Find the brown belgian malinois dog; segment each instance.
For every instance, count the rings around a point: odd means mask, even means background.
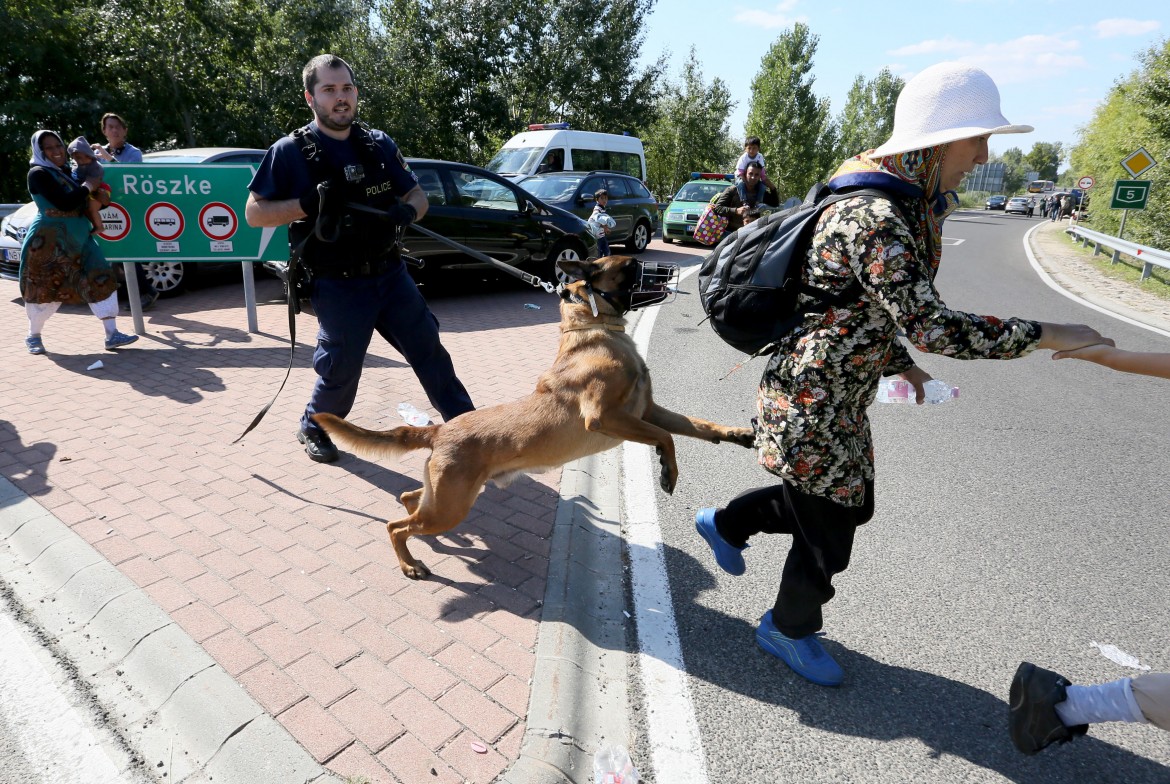
[[[631,337],[624,333],[625,313],[671,296],[670,281],[677,281],[677,265],[646,264],[633,257],[609,256],[593,262],[561,261],[557,267],[571,280],[562,290],[560,343],[554,364],[540,376],[534,392],[523,399],[465,413],[442,425],[402,426],[386,431],[369,431],[328,413],[315,414],[313,420],[341,445],[370,458],[393,457],[411,450],[429,448],[432,453],[424,465],[422,488],[401,493],[399,500],[409,515],[386,525],[403,573],[412,580],[426,578],[431,572],[407,550],[409,536],[441,534],[461,523],[488,479],[504,486],[519,474],[552,468],[585,456],[605,451],[627,440],[655,446],[660,458],[660,487],[672,494],[678,475],[672,433],[718,443],[725,440],[749,448],[753,443],[753,429],[724,426],[671,412],[653,402],[650,374]]]

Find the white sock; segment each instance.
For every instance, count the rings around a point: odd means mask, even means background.
[[[106,337],[109,338],[116,332],[116,322],[114,318],[100,319],[105,331]]]
[[[1131,688],[1131,679],[1127,677],[1111,682],[1090,686],[1066,686],[1067,699],[1055,706],[1056,713],[1065,726],[1073,726],[1110,721],[1139,722],[1147,721],[1136,701]]]

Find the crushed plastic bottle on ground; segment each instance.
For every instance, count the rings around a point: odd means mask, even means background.
[[[639,775],[632,762],[626,749],[621,746],[607,745],[598,750],[594,758],[594,784],[638,784]]]
[[[430,419],[427,414],[418,410],[410,403],[404,402],[397,405],[397,412],[407,424],[414,426],[424,426],[430,424]]]

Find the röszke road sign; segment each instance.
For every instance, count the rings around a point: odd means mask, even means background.
[[[1092,188],[1095,183],[1094,177],[1089,176],[1084,176],[1078,180],[1078,187],[1082,190],[1088,190]]]
[[[1110,207],[1114,209],[1145,209],[1151,185],[1150,181],[1130,180],[1118,180],[1115,184]]]

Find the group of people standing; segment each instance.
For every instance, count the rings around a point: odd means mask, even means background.
[[[25,343],[27,352],[38,355],[47,353],[42,336],[43,326],[62,304],[87,305],[104,326],[104,349],[115,350],[135,342],[139,337],[122,333],[116,328],[118,279],[113,268],[94,238],[101,230],[100,210],[110,204],[110,187],[104,182],[103,163],[135,163],[143,160],[141,151],[126,141],[127,125],[119,115],[109,112],[102,117],[101,128],[108,141],[107,145],[91,144],[83,135],[67,145],[56,131],[41,129],[32,134],[28,190],[38,210],[21,246],[19,283],[29,325]],[[158,297],[140,265],[135,265],[145,308]]]
[[[1043,207],[1042,212],[1043,216],[1047,217],[1052,221],[1071,216],[1075,206],[1072,198],[1069,194],[1059,195],[1054,194],[1041,201]]]

